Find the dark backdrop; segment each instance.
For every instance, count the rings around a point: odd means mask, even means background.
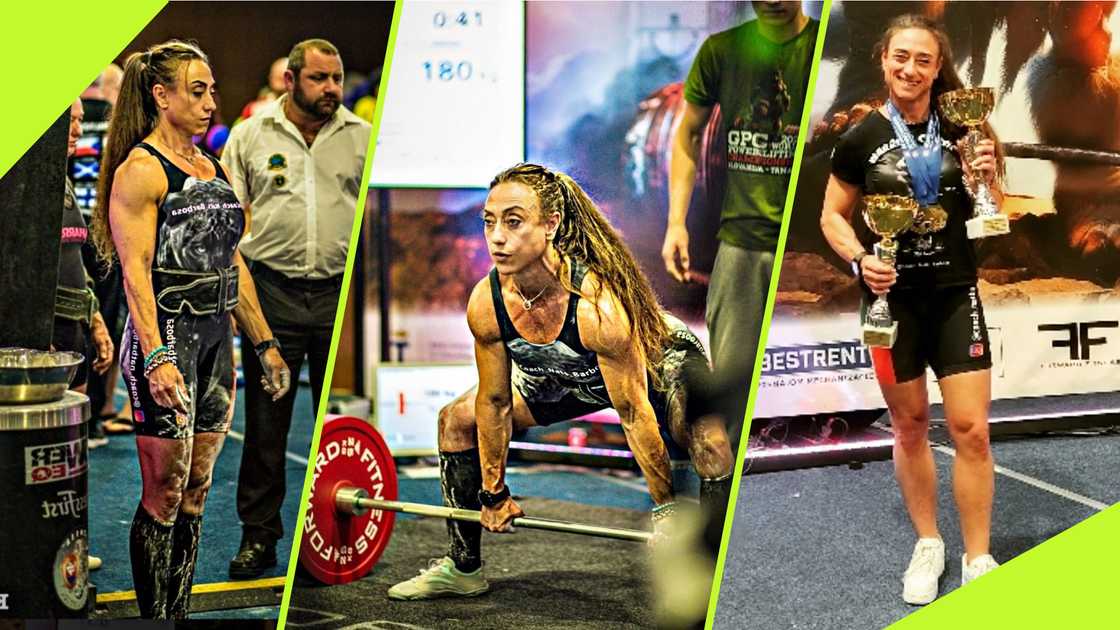
[[[295,42],[317,36],[329,40],[340,49],[346,71],[367,74],[383,65],[394,6],[393,2],[212,2],[170,2],[119,55],[116,61],[122,68],[127,55],[172,38],[195,40],[209,56],[219,88],[222,119],[227,125],[236,119],[244,105],[255,98],[259,89],[266,84],[268,68],[277,57],[286,56]]]

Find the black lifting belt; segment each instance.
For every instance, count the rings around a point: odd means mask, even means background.
[[[55,315],[60,318],[90,324],[99,307],[97,298],[92,290],[88,287],[80,289],[58,286],[56,290]]]
[[[238,284],[238,267],[233,266],[208,272],[194,272],[156,268],[152,268],[152,279],[157,306],[166,312],[181,313],[185,310],[197,316],[226,313],[237,306],[239,297]]]

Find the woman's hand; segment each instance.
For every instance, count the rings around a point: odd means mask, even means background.
[[[862,258],[860,262],[861,276],[864,282],[875,295],[884,295],[897,280],[897,273],[894,267],[884,262],[876,256],[869,254]]]
[[[997,165],[994,142],[988,138],[977,143],[973,149],[975,158],[969,163],[961,162],[967,178],[982,181],[990,186],[995,182]],[[963,138],[958,141],[958,150],[965,155],[963,143],[967,140]]]
[[[173,409],[189,417],[190,394],[180,372],[172,361],[157,366],[148,376],[150,392],[155,402],[162,407]]]
[[[490,532],[507,533],[513,531],[513,519],[526,515],[511,497],[506,499],[505,501],[492,508],[482,506],[481,511],[481,525]]]
[[[289,391],[291,378],[289,369],[277,349],[273,347],[259,355],[264,374],[261,378],[261,383],[264,390],[272,396],[272,400],[277,401]]]

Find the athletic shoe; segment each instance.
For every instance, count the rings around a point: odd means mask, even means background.
[[[990,554],[985,554],[974,559],[970,562],[966,563],[967,554],[962,555],[962,586],[997,568],[999,565]]]
[[[938,595],[939,579],[944,571],[945,561],[945,547],[941,538],[921,538],[916,543],[910,563],[903,577],[903,598],[905,602],[914,605],[923,605],[931,603]]]
[[[430,560],[428,568],[420,571],[418,576],[390,587],[388,597],[395,600],[423,600],[444,597],[469,597],[483,594],[489,590],[489,585],[482,575],[482,569],[467,573],[459,571],[450,557]]]

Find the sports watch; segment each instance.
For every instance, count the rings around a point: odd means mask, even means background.
[[[508,485],[503,484],[502,490],[496,493],[491,493],[481,489],[478,493],[478,498],[481,504],[488,508],[494,508],[502,503],[511,496]]]
[[[860,251],[851,259],[851,265],[853,273],[856,278],[862,278],[862,273],[861,262],[864,257],[868,255],[868,252],[864,251]]]
[[[275,348],[279,351],[282,349],[277,339],[272,338],[255,345],[254,350],[258,357],[261,357],[265,352],[271,348]]]

